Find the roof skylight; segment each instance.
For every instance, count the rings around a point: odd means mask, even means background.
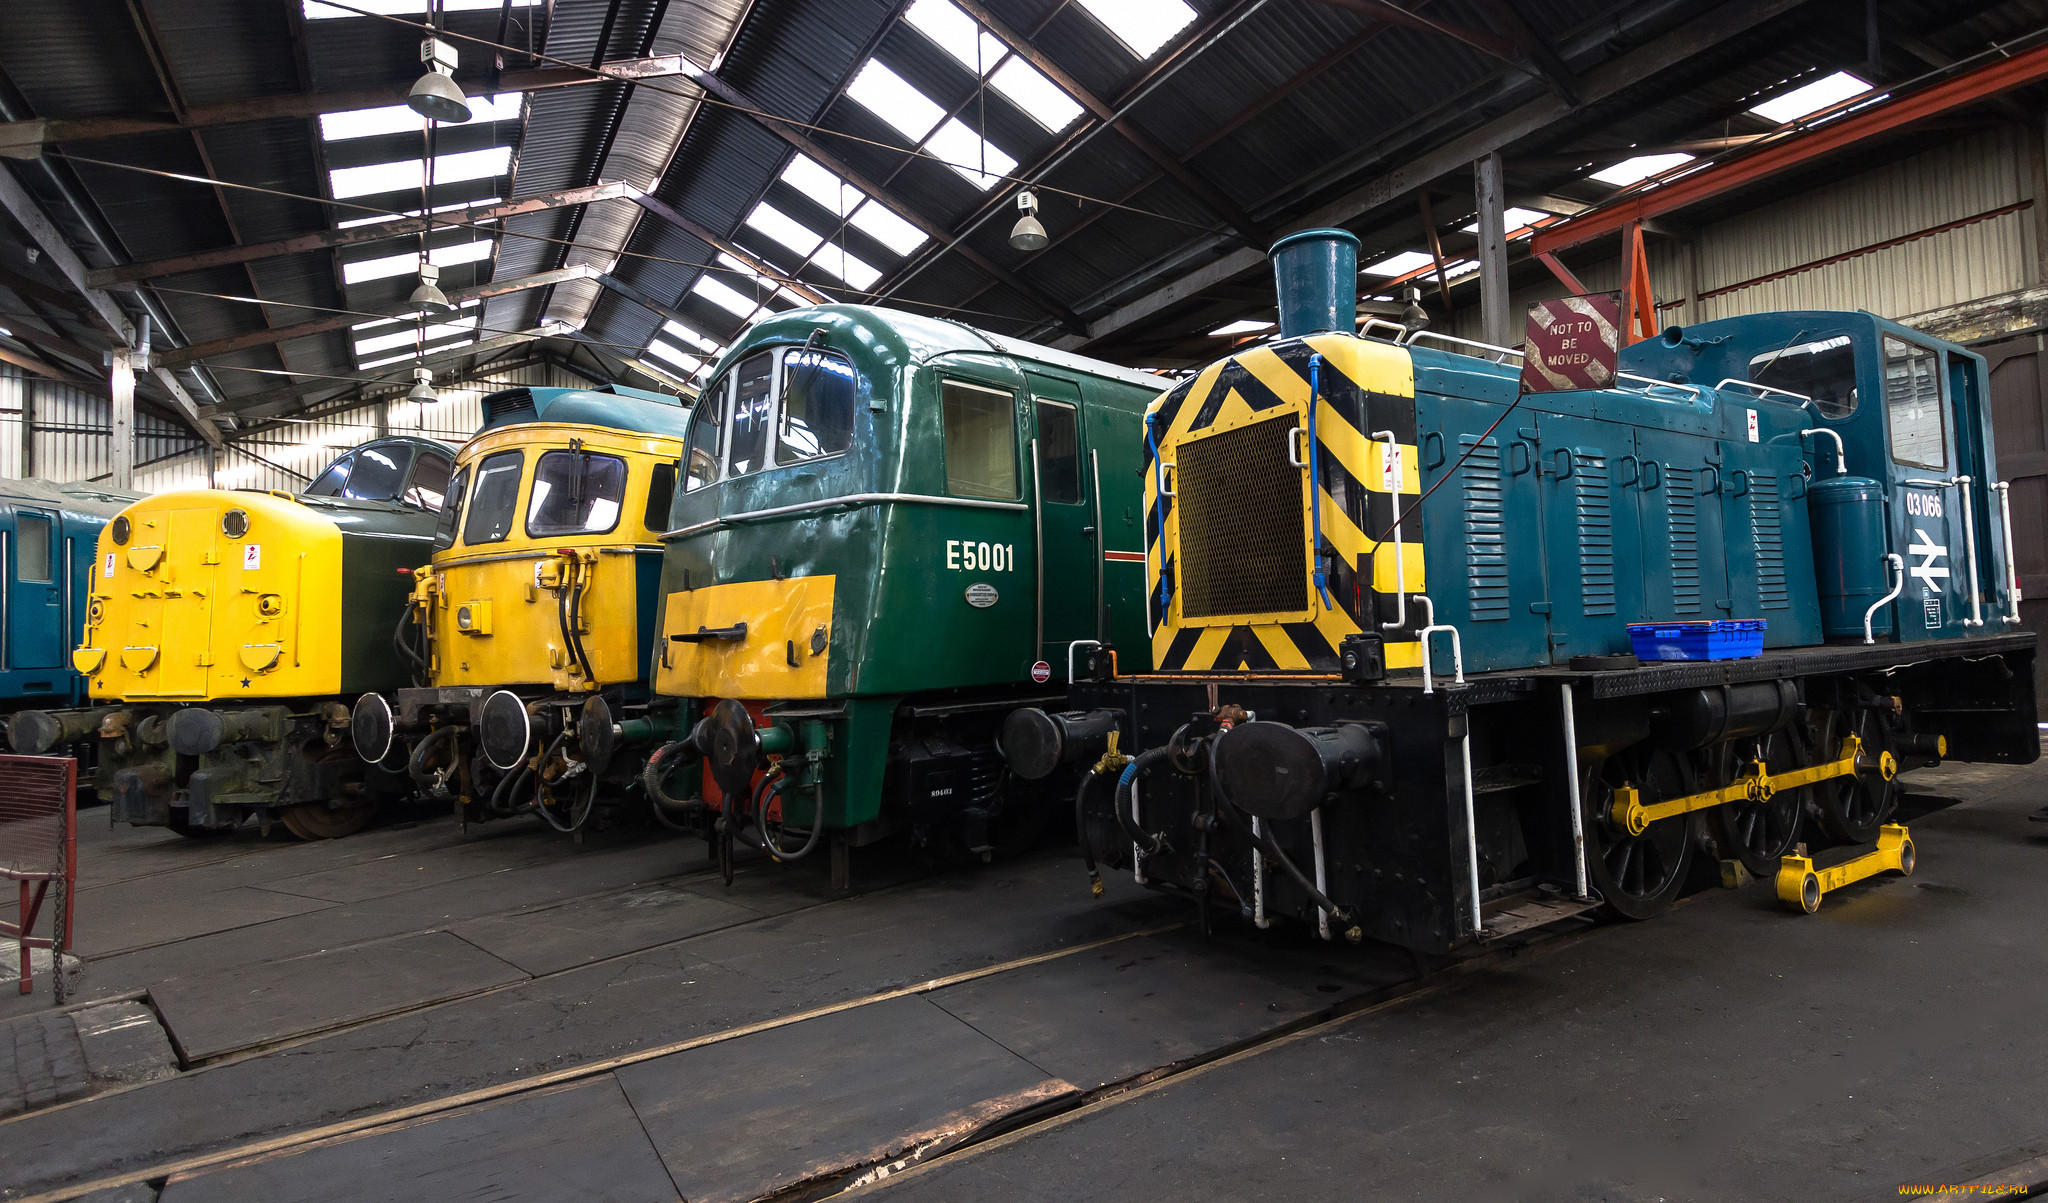
[[[421,260],[415,251],[342,264],[344,283],[349,285],[417,272]],[[488,259],[495,244],[488,239],[432,249],[429,260],[437,266],[445,267]]]
[[[1751,108],[1750,112],[1778,125],[1798,120],[1831,107],[1843,101],[1870,91],[1871,84],[1848,72],[1836,72]]]
[[[647,348],[650,353],[681,368],[691,377],[702,374],[706,366],[703,359],[686,353],[657,338],[649,343]]]
[[[914,144],[921,143],[944,116],[944,110],[879,61],[871,60],[859,71],[845,93],[878,116]]]
[[[1619,187],[1629,186],[1693,160],[1695,155],[1679,152],[1631,157],[1593,174],[1588,178]]]
[[[1408,251],[1399,253],[1362,269],[1363,274],[1385,277],[1401,276],[1433,264],[1434,260],[1428,253],[1417,251]]]
[[[982,138],[957,119],[948,119],[926,142],[925,149],[978,188],[986,191],[1015,169],[1017,161],[990,142]]]
[[[406,132],[419,132],[425,128],[426,119],[404,104],[323,114],[320,119],[323,140],[333,141]],[[469,101],[472,121],[515,120],[520,116],[523,97],[520,93],[508,93],[495,97],[471,97]]]
[[[809,260],[819,267],[860,290],[866,290],[879,280],[881,272],[835,244],[826,244]]]
[[[707,274],[700,275],[690,291],[743,319],[750,317],[759,308],[758,303],[718,280]]]
[[[333,198],[340,199],[393,191],[419,189],[424,181],[424,159],[411,159],[359,167],[336,169],[330,172]],[[512,147],[507,145],[438,156],[433,163],[435,184],[448,184],[503,175],[509,168]]]
[[[1078,0],[1080,5],[1141,60],[1149,58],[1196,18],[1196,12],[1183,0]]]
[[[849,224],[865,232],[900,255],[909,255],[927,240],[922,231],[878,202],[870,200],[859,207],[849,219]]]
[[[782,212],[765,203],[758,204],[745,220],[745,224],[761,233],[800,256],[809,256],[822,242],[821,236]]]
[[[421,215],[422,210],[403,210],[394,215],[381,214],[338,221],[335,226],[340,230],[382,222],[397,220],[398,216],[416,217]],[[436,214],[479,206],[502,203],[504,198],[499,196],[457,202],[436,206],[429,211]]]
[[[714,356],[724,351],[724,346],[696,331],[673,320],[665,321],[662,328],[663,332],[708,355]]]
[[[477,341],[474,335],[443,346],[432,348],[424,353],[412,351],[361,363],[361,370],[369,370],[415,359],[424,354],[437,354],[470,345]]]
[[[1546,212],[1511,206],[1504,210],[1504,230],[1509,233],[1526,228],[1552,215]],[[1478,234],[1480,225],[1476,220],[1462,228],[1465,233]]]
[[[422,328],[401,329],[361,339],[354,344],[355,353],[360,357],[395,348],[421,345],[453,336],[475,332],[482,315],[478,314],[460,322],[430,324]]]
[[[1271,322],[1246,319],[1228,323],[1209,332],[1209,337],[1225,337],[1256,333],[1272,329],[1275,324]]]
[[[409,323],[416,320],[419,315],[415,313],[379,319],[355,324],[350,327],[351,331],[357,333],[392,326],[403,321]],[[477,298],[471,298],[457,303],[458,310],[470,309],[480,305],[481,301]]]
[[[903,17],[968,70],[988,78],[993,87],[1051,132],[1063,129],[1081,114],[1081,106],[1026,60],[1012,56],[1003,42],[983,29],[977,42],[977,23],[949,0],[916,0]]]

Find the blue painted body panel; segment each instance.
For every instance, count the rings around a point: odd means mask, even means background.
[[[483,403],[484,421],[478,433],[517,423],[541,420],[560,423],[589,425],[682,438],[686,438],[690,408],[676,396],[608,384],[598,389],[524,388],[502,390],[487,396]]]
[[[1959,486],[1925,482],[1970,475],[1983,630],[1997,631],[2010,611],[1997,499],[1983,482],[1995,479],[1982,357],[1865,313],[1790,313],[1726,319],[1624,349],[1621,368],[1642,377],[1623,388],[1528,395],[1516,404],[1518,368],[1420,346],[1413,347],[1421,484],[1432,493],[1420,510],[1437,620],[1458,625],[1468,672],[1567,661],[1571,656],[1628,652],[1628,623],[1761,618],[1768,648],[1823,643],[1813,532],[1805,496],[1812,478],[1836,472],[1832,440],[1800,433],[1819,424],[1841,433],[1849,471],[1884,485],[1888,547],[1872,550],[1861,540],[1852,554],[1902,553],[1918,572],[1895,607],[1897,638],[1909,641],[1973,635]],[[1891,449],[1883,340],[1887,334],[1929,352],[1945,383],[1944,470],[1896,463]],[[1804,401],[1747,388],[1754,360],[1762,371],[1778,348],[1836,339],[1853,345],[1856,404],[1840,417],[1827,417]],[[1870,565],[1829,562],[1818,575],[1867,575]]]
[[[10,481],[0,484],[0,541],[5,541],[5,559],[0,561],[0,707],[84,703],[86,683],[70,666],[70,651],[80,641],[98,536],[105,523],[136,496],[95,490],[87,486],[62,486],[43,481]],[[40,563],[23,564],[25,526],[31,548],[48,548],[47,558],[32,554]]]

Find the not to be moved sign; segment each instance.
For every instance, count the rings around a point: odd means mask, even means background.
[[[1610,292],[1566,297],[1533,305],[1528,309],[1524,366],[1520,389],[1525,392],[1548,392],[1610,387],[1616,380],[1618,358],[1620,293]]]

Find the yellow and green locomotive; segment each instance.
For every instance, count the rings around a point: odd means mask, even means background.
[[[660,748],[645,776],[657,799],[716,809],[715,834],[727,854],[740,831],[782,860],[805,855],[833,832],[835,878],[845,878],[844,848],[905,829],[922,842],[989,854],[1043,817],[1012,788],[995,746],[996,722],[1020,702],[1057,695],[1088,648],[1115,643],[1144,668],[1142,500],[1137,471],[1143,409],[1167,383],[1153,376],[940,320],[884,309],[836,305],[785,312],[758,324],[722,358],[695,409],[666,545],[652,677],[657,693],[684,700],[699,716],[688,738]]]
[[[27,711],[11,720],[15,748],[36,753],[85,738],[98,741],[94,787],[118,822],[164,825],[194,835],[256,819],[281,822],[304,839],[338,837],[360,829],[383,797],[403,795],[409,783],[357,758],[348,738],[349,706],[361,692],[394,687],[401,673],[386,651],[393,617],[403,608],[409,571],[426,561],[451,466],[451,448],[425,438],[397,437],[371,441],[339,457],[300,494],[196,489],[153,495],[126,507],[101,530],[90,579],[82,642],[71,657],[95,704],[86,708]]]
[[[654,705],[645,679],[652,649],[661,546],[690,413],[676,397],[610,385],[592,389],[513,388],[483,398],[483,429],[462,447],[436,530],[431,565],[414,573],[411,597],[391,613],[401,615],[393,648],[414,674],[412,685],[359,697],[350,723],[355,746],[365,761],[405,771],[426,797],[453,802],[467,820],[534,812],[563,831],[579,831],[592,815],[616,749],[667,738],[677,702]],[[636,788],[641,768],[621,757],[611,783]]]
[[[1102,664],[1054,709],[1023,708],[1004,722],[1001,745],[1018,775],[1073,788],[1085,850],[1152,886],[1190,895],[1204,925],[1221,899],[1261,926],[1280,916],[1438,953],[1598,908],[1632,919],[1658,914],[1695,880],[1779,873],[1780,894],[1811,909],[1819,897],[1789,854],[1816,829],[1842,843],[1905,842],[1890,818],[1902,773],[1943,759],[2024,764],[2038,758],[2033,633],[2020,631],[2011,519],[1993,448],[1984,359],[1868,313],[1792,312],[1725,319],[1623,347],[1609,388],[1527,393],[1515,350],[1396,330],[1394,340],[1355,335],[1356,238],[1336,230],[1298,233],[1275,248],[1281,337],[1235,353],[1175,386],[1148,412],[1144,510],[1154,671]]]

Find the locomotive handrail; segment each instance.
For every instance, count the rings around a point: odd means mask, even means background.
[[[1645,392],[1658,388],[1677,390],[1688,394],[1695,400],[1701,400],[1705,397],[1702,389],[1690,384],[1667,381],[1661,381],[1634,373],[1622,371],[1617,373],[1617,379],[1633,381],[1643,385]]]
[[[1887,569],[1896,569],[1896,579],[1889,592],[1870,606],[1864,616],[1864,644],[1875,644],[1873,628],[1874,617],[1878,610],[1896,600],[1903,591],[1906,576],[1902,557],[1896,553],[1886,553],[1883,558]]]
[[[1397,476],[1392,496],[1398,519],[1393,525],[1397,603],[1397,615],[1394,621],[1379,624],[1383,630],[1397,629],[1406,625],[1405,555],[1404,553],[1402,523],[1398,520],[1400,480]],[[1374,431],[1369,437],[1374,440],[1385,440],[1387,464],[1397,463],[1398,449],[1396,433],[1390,430]],[[1314,501],[1319,510],[1319,497]]]
[[[727,515],[661,533],[657,539],[665,542],[725,525],[789,515],[822,509],[862,507],[883,504],[924,504],[1021,512],[1030,508],[1026,503],[903,493],[865,493]]]
[[[1804,406],[1811,405],[1813,400],[1810,396],[1789,390],[1761,384],[1741,378],[1730,377],[1722,380],[1714,386],[1717,391],[1733,388],[1754,390],[1761,395],[1776,395],[1792,398]]]
[[[2009,495],[2010,481],[1999,481],[1992,486],[2000,495],[2003,531],[2003,541],[2008,581],[2008,613],[2001,618],[2004,625],[2013,625],[2020,622],[2019,607],[2022,598],[2020,581],[2014,551],[2013,528]]]
[[[1367,337],[1367,332],[1376,327],[1384,328],[1394,332],[1393,342],[1399,345],[1408,334],[1408,327],[1374,316],[1368,316],[1360,320],[1358,337]]]
[[[1526,358],[1526,353],[1519,349],[1495,345],[1428,330],[1419,330],[1409,334],[1403,345],[1411,346],[1419,339],[1430,338],[1449,343],[1476,348],[1501,355],[1511,355],[1521,358]]]
[[[1437,624],[1434,619],[1433,600],[1426,594],[1417,594],[1417,603],[1424,608],[1426,624],[1419,633],[1423,679],[1423,694],[1434,693],[1430,636],[1439,632],[1447,632],[1451,635],[1455,676],[1455,684],[1462,685],[1466,683],[1463,671],[1461,641],[1458,629],[1453,624]]]
[[[1798,432],[1800,437],[1827,435],[1835,441],[1837,456],[1836,475],[1846,475],[1846,458],[1843,441],[1839,433],[1831,428],[1821,427],[1811,427]]]

